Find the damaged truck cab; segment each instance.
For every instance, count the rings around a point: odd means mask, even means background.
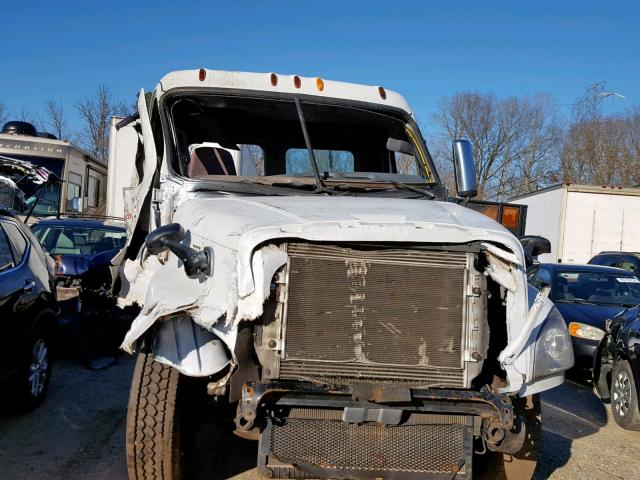
[[[540,430],[539,392],[561,384],[574,356],[563,319],[545,295],[527,286],[523,248],[510,231],[479,213],[444,200],[448,197],[407,102],[398,94],[384,88],[285,75],[197,70],[168,73],[149,96],[140,91],[137,116],[125,119],[112,129],[110,190],[122,193],[129,243],[118,255],[120,303],[142,306],[121,347],[129,352],[139,351],[129,406],[127,444],[130,478],[179,478],[181,472],[180,411],[186,406],[179,386],[185,377],[200,377],[208,394],[235,406],[235,434],[258,441],[258,473],[269,478],[530,478],[535,466]],[[475,195],[475,174],[470,143],[457,140],[452,147],[459,196]]]

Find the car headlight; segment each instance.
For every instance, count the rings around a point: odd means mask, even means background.
[[[570,336],[591,340],[600,341],[604,337],[605,333],[602,329],[589,325],[577,322],[570,322],[568,330]]]
[[[538,336],[535,348],[534,370],[533,375],[534,379],[539,379],[553,375],[559,372],[565,371],[572,367],[574,363],[574,358],[572,346],[569,334],[562,316],[557,309],[553,307],[542,326]]]

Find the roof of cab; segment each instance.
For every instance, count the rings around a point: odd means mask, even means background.
[[[304,77],[296,75],[285,75],[273,73],[236,72],[205,69],[176,71],[166,74],[160,81],[157,87],[158,96],[177,88],[212,88],[274,92],[309,95],[321,97],[367,102],[398,108],[412,115],[412,111],[406,100],[400,94],[382,87],[328,80],[318,77]]]

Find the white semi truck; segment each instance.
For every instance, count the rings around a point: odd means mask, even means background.
[[[176,479],[184,473],[187,441],[182,414],[201,415],[184,393],[185,381],[234,408],[220,410],[233,418],[236,435],[258,441],[258,473],[269,478],[468,478],[530,478],[535,467],[541,431],[539,393],[561,384],[574,359],[563,319],[548,298],[526,285],[524,251],[513,233],[480,213],[446,201],[445,190],[407,101],[387,88],[272,73],[244,73],[202,69],[166,74],[149,97],[140,91],[137,115],[114,124],[112,141],[119,174],[112,188],[123,193],[122,208],[129,233],[127,246],[118,254],[120,304],[138,303],[143,308],[123,341],[124,350],[138,353],[130,397],[127,427],[127,460],[131,479]],[[476,192],[471,143],[460,139],[453,146],[459,196],[469,198]]]
[[[586,263],[595,255],[604,251],[640,252],[640,188],[627,188],[565,184],[552,187],[512,199],[511,203],[527,205],[526,235],[538,235],[547,238],[551,244],[551,252],[539,256],[540,262]]]

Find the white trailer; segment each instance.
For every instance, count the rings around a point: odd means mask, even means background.
[[[123,192],[126,187],[130,185],[130,180],[133,174],[131,165],[127,157],[123,157],[122,152],[124,148],[125,152],[137,149],[138,136],[134,134],[126,135],[131,131],[127,130],[120,136],[117,131],[117,126],[125,117],[113,116],[110,122],[109,153],[108,163],[109,165],[107,181],[106,204],[106,215],[112,217],[124,218],[124,199]]]
[[[511,199],[512,203],[527,205],[526,235],[541,235],[551,241],[551,253],[539,256],[541,262],[587,263],[594,255],[603,251],[640,251],[640,188],[575,185],[566,184],[552,187]]]

